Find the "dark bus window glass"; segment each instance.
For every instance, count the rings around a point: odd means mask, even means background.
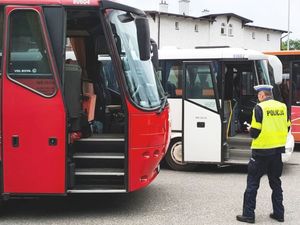
[[[240,95],[243,96],[256,96],[256,93],[253,87],[258,84],[257,83],[255,73],[253,66],[253,62],[248,62],[250,63],[241,64],[236,66],[237,74],[241,77],[240,82],[241,87],[240,90]]]
[[[3,19],[4,17],[3,8],[0,8],[0,75],[2,72],[2,52],[3,32],[4,34],[3,29]]]
[[[241,94],[245,96],[248,95],[255,95],[255,91],[253,87],[255,86],[255,78],[253,73],[251,72],[243,72],[241,73],[242,81],[241,80],[242,89]]]
[[[166,68],[164,73],[166,77],[166,81],[165,90],[170,98],[181,98],[182,96],[182,86],[183,72],[182,63],[180,62],[172,61],[168,61],[166,64]]]
[[[212,78],[213,75],[209,66],[210,65],[194,65],[192,66],[188,66],[187,69],[186,87],[187,91],[187,98],[195,99],[199,98],[204,99],[214,99],[215,97]]]
[[[41,25],[40,18],[37,12],[29,10],[17,10],[11,13],[9,26],[10,30],[10,37],[8,75],[14,80],[30,89],[47,96],[51,96],[55,93],[56,89],[55,81],[51,70],[50,69],[47,50],[45,46]]]
[[[296,62],[292,64],[293,68],[292,81],[291,86],[292,84],[292,105],[300,105],[300,64],[298,61],[296,64]]]
[[[257,60],[259,61],[255,61],[255,64],[257,72],[259,83],[260,84],[270,84],[269,73],[268,68],[268,64],[267,60]]]
[[[186,65],[185,88],[186,98],[195,103],[202,105],[215,111],[217,111],[217,107],[216,103],[213,79],[212,79],[215,75],[212,70],[212,69],[209,64],[197,64],[193,65]]]

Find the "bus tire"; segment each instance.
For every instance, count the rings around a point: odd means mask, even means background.
[[[167,153],[166,152],[165,160],[167,164],[172,170],[181,171],[187,171],[192,170],[196,168],[196,165],[194,164],[182,162],[182,155],[183,157],[182,150],[182,139],[180,138],[174,138],[176,139],[171,140]]]

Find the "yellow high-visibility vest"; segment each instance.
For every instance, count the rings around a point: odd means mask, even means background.
[[[288,132],[288,128],[290,125],[290,121],[287,120],[287,109],[286,105],[278,101],[272,100],[268,100],[262,102],[258,104],[262,109],[263,115],[262,123],[256,121],[255,116],[255,108],[253,111],[252,117],[251,128],[255,128],[261,131],[258,137],[252,140],[251,149],[269,149],[274,148],[281,147],[285,146]]]

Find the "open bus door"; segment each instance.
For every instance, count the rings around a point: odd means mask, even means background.
[[[300,61],[292,61],[290,65],[289,89],[289,102],[291,107],[291,111],[292,133],[295,139],[295,143],[300,141]]]
[[[3,154],[3,177],[4,193],[16,194],[65,193],[65,168],[66,118],[63,100],[58,83],[56,66],[52,55],[52,51],[44,18],[41,6],[8,6],[5,7],[5,21],[3,59],[2,96],[2,114]]]
[[[186,162],[200,162],[221,163],[221,138],[222,126],[220,114],[220,107],[219,103],[216,78],[213,69],[212,63],[208,62],[184,62],[184,77],[183,81],[184,85],[183,104],[183,160]]]

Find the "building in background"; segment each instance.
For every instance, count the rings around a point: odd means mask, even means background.
[[[189,6],[190,0],[179,0],[179,13],[177,14],[168,12],[168,5],[167,1],[161,0],[159,7],[159,11],[146,11],[149,19],[151,36],[158,44],[159,48],[170,46],[175,46],[179,48],[189,48],[215,46],[222,46],[239,47],[249,49],[253,49],[261,51],[280,50],[281,40],[282,35],[288,31],[251,25],[253,21],[233,13],[227,13],[211,14],[206,9],[201,12],[201,16],[197,17],[189,15]]]

